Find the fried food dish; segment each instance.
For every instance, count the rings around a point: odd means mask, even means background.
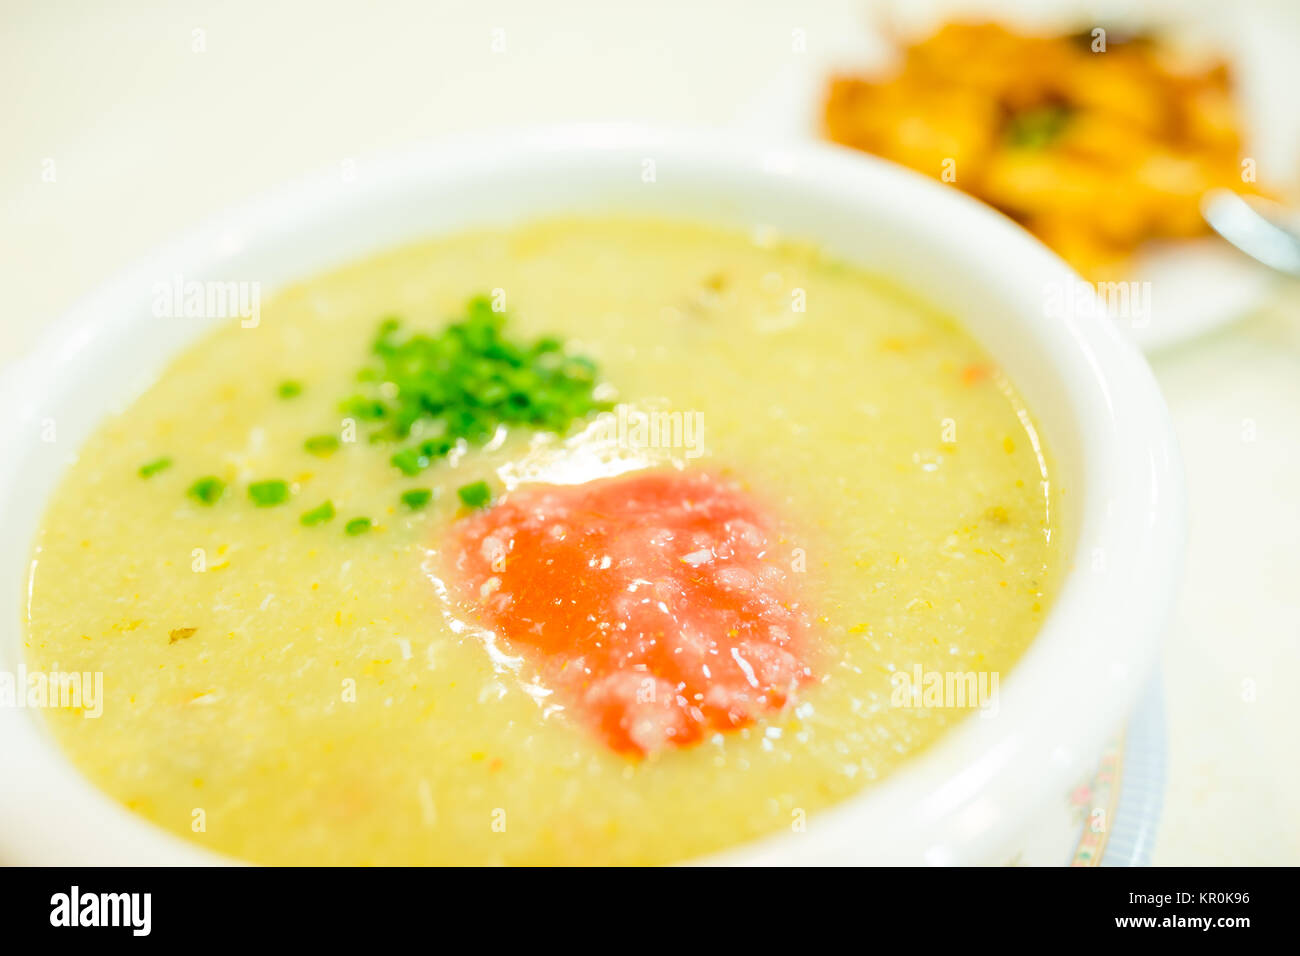
[[[1120,38],[1091,31],[1065,35],[1028,35],[994,24],[949,23],[933,35],[904,49],[901,65],[892,75],[876,77],[842,76],[832,78],[825,104],[825,134],[833,141],[887,158],[956,185],[1020,222],[1086,276],[1094,279],[1122,277],[1135,250],[1147,240],[1193,238],[1208,231],[1199,214],[1199,197],[1216,186],[1255,193],[1253,165],[1242,161],[1242,131],[1227,63],[1194,61],[1147,35]]]

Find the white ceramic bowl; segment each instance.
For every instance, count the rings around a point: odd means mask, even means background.
[[[156,319],[149,308],[154,284],[172,277],[259,281],[265,291],[388,246],[462,228],[575,212],[626,211],[777,230],[811,240],[900,284],[958,318],[1007,371],[1032,409],[1056,460],[1056,479],[1065,492],[1068,575],[1038,637],[1010,675],[1003,675],[996,719],[969,719],[880,785],[810,819],[806,832],[779,835],[716,857],[726,862],[1001,862],[1015,852],[1029,822],[1087,772],[1107,737],[1123,723],[1152,668],[1181,574],[1185,499],[1174,437],[1161,396],[1143,359],[1106,321],[1049,307],[1053,293],[1079,282],[1062,262],[1008,220],[956,191],[890,164],[822,145],[771,149],[694,132],[666,133],[625,126],[581,126],[468,137],[359,165],[345,178],[337,169],[259,199],[177,240],[76,306],[48,330],[33,353],[5,375],[0,468],[0,669],[18,669],[31,544],[52,487],[103,414],[128,402],[211,323],[192,319]],[[35,711],[0,708],[0,861],[43,863],[188,863],[217,859],[121,808],[82,778],[54,746]]]

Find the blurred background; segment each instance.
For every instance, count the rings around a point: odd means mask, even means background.
[[[1098,4],[728,0],[670,0],[641,6],[584,0],[468,2],[301,2],[127,0],[117,3],[0,0],[0,127],[5,133],[0,158],[0,362],[17,361],[46,324],[81,295],[168,238],[248,197],[309,171],[332,167],[349,176],[376,153],[458,131],[531,123],[609,119],[728,129],[775,141],[821,137],[828,79],[880,69],[906,37],[925,37],[947,17],[996,19],[1019,29],[1183,32],[1229,62],[1244,149],[1278,197],[1294,203],[1300,172],[1300,5],[1291,0]],[[1162,665],[1166,789],[1153,860],[1157,864],[1300,863],[1300,696],[1293,690],[1300,664],[1300,298],[1295,282],[1228,270],[1165,280],[1166,303],[1224,301],[1212,331],[1167,342],[1149,355],[1176,421],[1188,473],[1191,521],[1187,584]]]

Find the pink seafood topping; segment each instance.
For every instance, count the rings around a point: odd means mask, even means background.
[[[540,668],[544,682],[615,751],[637,755],[695,743],[711,732],[734,730],[783,707],[799,684],[809,679],[807,616],[794,594],[789,554],[778,554],[774,523],[736,482],[709,473],[649,472],[569,486],[525,486],[459,524],[454,555],[458,588],[484,623]]]

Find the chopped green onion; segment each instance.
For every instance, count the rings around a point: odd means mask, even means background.
[[[416,446],[410,447],[393,455],[390,462],[408,477],[415,477],[435,459],[446,456],[454,447],[453,443],[444,439],[426,441]]]
[[[1014,147],[1035,150],[1040,150],[1052,144],[1064,131],[1072,115],[1070,108],[1055,103],[1022,111],[1011,116],[1006,127],[1005,136],[1008,143]]]
[[[303,443],[306,451],[319,457],[325,457],[336,451],[339,445],[339,439],[333,435],[323,434],[310,437]]]
[[[303,387],[300,382],[292,380],[286,380],[278,385],[278,394],[281,399],[291,399],[301,394]]]
[[[409,478],[419,474],[421,470],[429,464],[429,459],[421,457],[417,448],[409,448],[393,455],[390,460],[391,464]]]
[[[492,499],[491,489],[486,481],[481,480],[460,487],[457,491],[458,496],[465,506],[472,509],[477,509],[486,506]]]
[[[250,484],[248,488],[249,497],[257,507],[270,507],[285,503],[289,497],[289,486],[284,480],[266,480]]]
[[[168,457],[163,457],[154,460],[143,465],[138,469],[138,473],[141,478],[147,479],[171,466],[173,460]]]
[[[347,535],[352,536],[356,536],[369,531],[372,526],[371,518],[363,517],[360,517],[349,520],[346,524],[344,530]]]
[[[208,476],[199,479],[188,489],[187,494],[203,505],[213,505],[223,495],[225,488],[225,482],[214,476]]]
[[[596,369],[590,359],[566,354],[560,340],[548,336],[529,343],[505,337],[506,316],[493,310],[490,299],[481,296],[468,302],[463,316],[435,333],[402,333],[400,319],[383,319],[371,347],[373,361],[356,375],[363,390],[341,403],[344,414],[371,425],[370,441],[405,442],[413,433],[437,436],[397,450],[389,460],[403,475],[414,477],[462,443],[484,444],[504,428],[516,426],[564,433],[574,421],[611,406],[595,397]]]
[[[330,521],[335,515],[335,510],[331,501],[327,500],[320,505],[300,515],[300,523],[305,526],[313,526]]]
[[[427,489],[413,489],[405,492],[401,495],[401,500],[410,510],[418,510],[428,505],[432,497],[432,492]]]

